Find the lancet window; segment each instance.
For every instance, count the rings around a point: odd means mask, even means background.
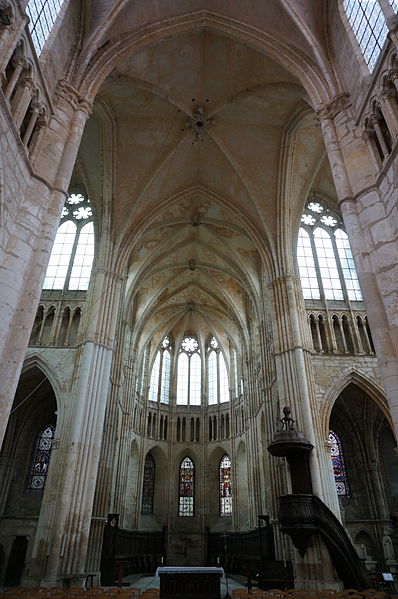
[[[170,339],[166,336],[163,340],[160,348],[157,352],[152,368],[149,391],[149,399],[152,401],[159,401],[168,405],[170,396],[171,351],[170,344]]]
[[[232,515],[232,499],[231,476],[231,461],[229,455],[224,455],[220,461],[219,472],[219,482],[220,512],[220,516],[228,516]]]
[[[349,242],[340,218],[337,214],[331,212],[324,202],[310,200],[307,204],[301,219],[302,225],[299,230],[297,253],[297,257],[301,283],[304,299],[346,300],[361,301],[362,296]]]
[[[27,487],[27,492],[36,492],[43,493],[44,491],[49,465],[55,429],[53,425],[46,425],[40,432],[36,438],[33,450],[29,476]]]
[[[30,0],[26,8],[27,15],[29,16],[29,29],[37,54],[39,55],[52,29],[56,19],[65,0]]]
[[[184,517],[190,517],[194,516],[194,465],[192,461],[189,457],[185,457],[180,464],[179,475],[179,516]]]
[[[63,211],[60,225],[57,232],[46,273],[43,289],[54,290],[88,290],[94,255],[94,228],[92,220],[92,212],[89,199],[80,194],[71,194],[67,199]]]
[[[145,460],[144,471],[142,496],[141,515],[152,515],[153,513],[154,500],[155,480],[155,472],[156,468],[154,459],[150,453],[148,453]]]
[[[372,73],[388,34],[388,29],[384,15],[381,6],[377,0],[344,0],[343,5],[345,13],[354,35],[358,43],[365,61]]]
[[[201,405],[201,360],[199,344],[196,338],[191,336],[186,336],[182,341],[178,358],[177,375],[177,393],[176,402],[180,405]]]
[[[347,478],[345,462],[340,438],[334,431],[330,430],[329,433],[329,441],[331,445],[331,455],[334,477],[338,496],[349,496],[349,487]]]
[[[207,371],[208,393],[208,404],[210,405],[227,402],[229,401],[229,390],[228,375],[224,358],[222,351],[221,351],[217,340],[213,337],[209,343],[207,358]]]

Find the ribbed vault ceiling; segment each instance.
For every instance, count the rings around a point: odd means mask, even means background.
[[[154,335],[159,340],[171,330],[175,338],[185,330],[238,340],[248,339],[250,331],[249,321],[258,308],[261,287],[266,279],[277,275],[286,254],[293,245],[302,206],[314,180],[330,189],[330,171],[325,164],[323,142],[305,93],[298,81],[275,61],[245,44],[209,30],[202,28],[148,45],[122,60],[101,86],[92,118],[87,126],[80,153],[80,171],[75,175],[84,181],[94,199],[100,220],[111,214],[107,226],[128,272],[126,315],[142,343]],[[113,190],[104,194],[104,175],[113,170]]]

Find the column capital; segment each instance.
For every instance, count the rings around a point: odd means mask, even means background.
[[[329,103],[319,106],[316,110],[317,117],[321,121],[329,118],[333,119],[341,112],[349,108],[351,104],[349,93],[343,92],[333,97]]]
[[[59,98],[61,98],[70,104],[74,110],[80,110],[84,112],[88,118],[92,111],[92,103],[88,102],[79,92],[79,91],[66,80],[60,80],[57,85],[55,93]]]

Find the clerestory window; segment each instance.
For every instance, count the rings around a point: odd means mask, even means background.
[[[65,0],[29,0],[26,10],[30,20],[29,23],[29,29],[37,54],[39,55],[45,43],[48,38],[56,20],[56,19]]]
[[[364,59],[371,72],[373,71],[388,34],[388,29],[385,18],[380,3],[376,0],[343,0],[343,7],[349,24],[360,48]],[[394,0],[391,4],[395,10],[397,2]]]
[[[180,405],[201,405],[201,359],[199,345],[195,337],[190,336],[186,336],[182,341],[178,358],[177,371],[177,392],[176,403]]]
[[[94,228],[92,220],[92,212],[89,199],[81,194],[71,194],[66,200],[62,215],[61,222],[56,235],[45,277],[43,289],[54,290],[88,290],[94,255]]]
[[[159,401],[168,405],[170,396],[170,382],[171,362],[170,339],[166,336],[163,341],[160,348],[157,353],[152,367],[148,399],[152,401]]]
[[[208,404],[212,405],[229,401],[229,390],[228,375],[224,358],[222,351],[221,351],[217,340],[214,337],[210,340],[209,345],[207,359],[207,371],[208,393]]]
[[[342,227],[342,222],[338,215],[331,212],[323,202],[311,200],[307,204],[301,219],[302,225],[299,230],[297,250],[297,258],[301,283],[304,299],[342,300],[361,301],[362,297],[358,278],[347,235]]]

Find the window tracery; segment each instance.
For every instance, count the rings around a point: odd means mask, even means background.
[[[179,475],[179,510],[178,515],[181,517],[194,517],[194,465],[192,461],[189,457],[185,457],[180,464]]]
[[[156,355],[152,368],[148,398],[152,401],[159,401],[168,405],[170,396],[171,363],[171,352],[170,339],[167,335],[163,340],[161,345]]]
[[[220,516],[228,516],[232,515],[232,498],[231,475],[231,460],[227,454],[222,457],[220,462],[219,471],[219,483],[220,487],[219,491],[220,503]]]
[[[377,0],[344,0],[343,4],[344,10],[353,33],[360,47],[363,57],[371,72],[373,71],[388,34],[388,29],[384,15],[381,6]]]
[[[328,208],[323,202],[311,200],[307,204],[301,219],[302,225],[299,231],[297,250],[297,258],[304,299],[321,299],[321,295],[326,300],[341,300],[362,301],[358,278],[347,235],[343,229],[341,220],[336,214],[332,214]]]
[[[229,401],[229,390],[228,375],[223,354],[215,337],[212,337],[209,342],[207,361],[208,396],[208,404],[213,405],[219,403],[224,403]]]
[[[183,338],[180,349],[180,353],[178,358],[177,373],[177,397],[176,401],[178,405],[201,405],[201,360],[199,344],[195,337],[191,336],[187,336]]]
[[[331,447],[331,455],[333,470],[337,493],[340,496],[349,496],[349,487],[347,478],[345,462],[340,438],[334,431],[330,430],[329,433],[329,440]]]
[[[54,290],[88,290],[94,256],[94,229],[92,219],[92,212],[89,199],[81,194],[71,194],[66,200],[62,215],[61,222],[56,235],[45,277],[43,289]]]
[[[29,24],[29,29],[37,54],[39,55],[45,43],[49,36],[61,8],[65,0],[29,0],[26,11],[30,19]]]
[[[53,425],[46,425],[40,432],[35,440],[28,482],[26,490],[29,492],[38,492],[43,493],[44,491],[48,470],[50,460],[55,428]]]

